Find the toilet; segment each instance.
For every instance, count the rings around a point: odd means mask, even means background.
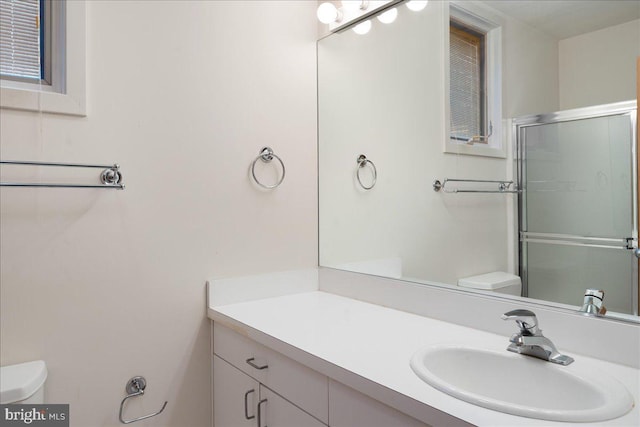
[[[44,385],[48,374],[45,362],[41,360],[0,367],[0,404],[40,404],[44,403]]]
[[[520,277],[509,273],[498,271],[480,275],[463,278],[458,280],[458,286],[462,287],[512,295],[521,296],[521,292],[522,286]]]

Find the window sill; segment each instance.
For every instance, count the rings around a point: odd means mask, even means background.
[[[5,85],[4,80],[0,89],[0,108],[28,111],[42,112],[80,116],[86,116],[86,106],[84,96],[74,96],[71,94],[66,94],[28,89],[9,87]]]
[[[506,151],[504,148],[490,147],[492,146],[474,144],[474,145],[459,144],[447,142],[444,149],[444,153],[456,154],[480,156],[507,159]]]

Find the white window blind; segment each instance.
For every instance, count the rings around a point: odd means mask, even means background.
[[[41,79],[41,51],[40,28],[40,0],[0,0],[0,72],[3,76],[21,79]]]
[[[462,142],[466,142],[476,136],[483,135],[483,111],[484,101],[483,96],[482,43],[481,37],[476,36],[451,26],[450,37],[450,96],[451,138]]]

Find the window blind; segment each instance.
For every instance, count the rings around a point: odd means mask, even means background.
[[[40,0],[0,0],[0,75],[24,79],[41,79],[41,52],[40,29]]]
[[[476,136],[483,135],[483,112],[484,101],[483,97],[482,42],[482,37],[452,26],[450,28],[450,88],[451,138],[462,141],[466,141]]]

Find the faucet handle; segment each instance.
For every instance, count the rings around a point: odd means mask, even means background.
[[[501,317],[504,320],[514,320],[518,325],[520,329],[521,334],[526,335],[539,335],[541,332],[538,327],[538,322],[535,313],[529,310],[523,309],[516,309],[503,314]]]
[[[604,296],[604,291],[596,289],[586,289],[584,296],[584,300],[582,308],[579,311],[588,315],[602,316],[606,313],[606,309],[603,304]]]
[[[601,300],[605,299],[604,298],[604,294],[605,294],[604,290],[592,289],[587,289],[585,292],[585,297],[590,296],[595,297]]]

